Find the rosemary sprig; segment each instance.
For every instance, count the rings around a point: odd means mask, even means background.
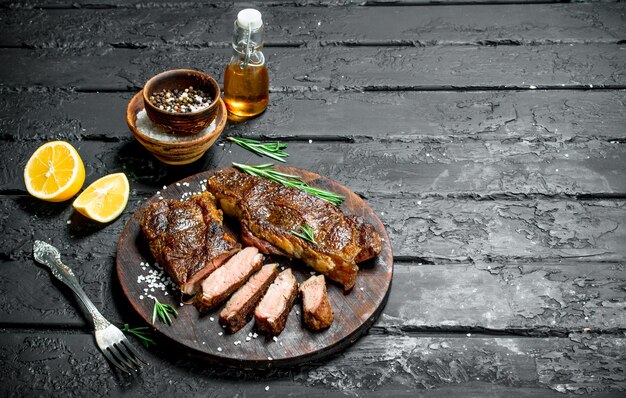
[[[260,177],[266,178],[272,181],[291,187],[296,188],[328,201],[339,207],[345,198],[345,196],[329,191],[309,186],[307,183],[302,180],[300,176],[283,173],[273,169],[273,163],[253,166],[233,162],[232,165],[249,174]]]
[[[297,232],[292,230],[291,233],[296,236],[315,244],[317,244],[314,237],[314,233],[311,227],[307,225],[303,225],[305,226],[300,226],[302,233]]]
[[[168,324],[166,325],[171,325],[172,321],[170,313],[177,317],[178,313],[175,308],[168,304],[163,304],[159,302],[155,297],[154,300],[155,302],[153,312],[152,323],[155,324],[157,316],[162,322]]]
[[[148,331],[149,329],[148,327],[144,327],[130,328],[128,324],[124,324],[123,331],[131,334],[138,338],[141,343],[147,348],[151,345],[156,345],[155,341],[151,337]]]
[[[263,142],[253,139],[238,137],[227,137],[228,140],[234,142],[240,146],[261,156],[265,156],[281,162],[285,162],[284,158],[289,156],[283,149],[287,148],[287,144],[282,143],[278,141],[270,142]]]

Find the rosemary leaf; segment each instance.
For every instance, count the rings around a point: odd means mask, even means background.
[[[346,196],[318,188],[312,187],[305,182],[298,176],[281,172],[274,169],[271,163],[259,165],[246,165],[233,162],[232,165],[249,174],[268,179],[286,186],[296,188],[330,202],[337,206],[341,205]]]
[[[157,317],[164,323],[171,326],[172,320],[170,314],[177,316],[178,314],[177,310],[169,304],[163,304],[159,302],[155,297],[154,299],[155,303],[154,306],[152,322],[154,324]]]
[[[314,233],[311,227],[307,225],[303,225],[305,226],[300,226],[300,231],[301,229],[302,233],[297,232],[292,230],[291,233],[296,236],[315,244],[317,244],[314,237]]]
[[[151,345],[156,345],[155,341],[151,337],[150,333],[148,332],[149,328],[148,327],[144,327],[130,328],[128,324],[124,324],[123,331],[129,333],[133,335],[147,348]]]
[[[289,156],[283,149],[287,148],[287,144],[282,143],[278,141],[270,142],[263,142],[253,139],[238,137],[227,137],[227,139],[237,144],[243,148],[255,153],[261,156],[265,156],[281,162],[285,162],[284,158]]]

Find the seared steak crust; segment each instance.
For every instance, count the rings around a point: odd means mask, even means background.
[[[322,274],[317,276],[313,276],[301,283],[299,290],[302,296],[303,319],[306,326],[315,331],[327,328],[332,324],[334,317],[327,294],[325,279]]]
[[[338,282],[347,290],[351,289],[355,282],[358,269],[356,262],[365,261],[381,252],[381,240],[373,227],[357,217],[344,215],[340,208],[326,201],[295,188],[287,187],[272,181],[240,172],[232,168],[226,168],[219,171],[207,180],[207,189],[215,195],[219,205],[226,214],[237,218],[241,221],[243,234],[249,233],[254,239],[246,239],[264,252],[281,252],[289,256],[301,259],[318,272],[328,275],[330,279]],[[300,231],[300,227],[307,225],[312,228],[317,245],[293,235],[290,231]]]
[[[254,314],[256,327],[261,331],[274,335],[280,334],[284,328],[288,317],[297,295],[298,284],[290,269],[286,269],[280,273],[276,279],[270,286],[259,304],[256,308]]]
[[[265,265],[255,274],[248,280],[248,282],[233,294],[221,312],[219,320],[221,324],[226,326],[230,333],[235,333],[248,323],[252,319],[254,309],[278,274],[276,263]]]
[[[178,284],[184,294],[193,294],[202,278],[217,268],[240,247],[224,230],[222,223],[223,217],[222,213],[215,205],[215,198],[208,192],[193,196],[184,202],[166,199],[152,203],[144,212],[140,221],[140,225],[154,259],[164,267],[174,282]]]

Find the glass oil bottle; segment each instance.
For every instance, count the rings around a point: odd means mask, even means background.
[[[233,49],[233,55],[224,73],[224,100],[228,109],[229,117],[237,120],[250,118],[263,112],[267,107],[269,100],[269,78],[264,55],[261,51],[264,32],[261,13],[254,9],[244,9],[238,13],[238,17],[234,24],[234,32],[232,45]]]

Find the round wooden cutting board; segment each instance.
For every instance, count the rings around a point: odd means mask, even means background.
[[[346,295],[338,285],[327,283],[328,294],[334,314],[334,322],[329,329],[319,332],[310,332],[303,324],[299,299],[291,311],[284,331],[274,340],[259,333],[257,338],[245,339],[255,332],[253,320],[236,334],[229,334],[218,322],[220,308],[202,316],[193,305],[179,306],[180,295],[172,290],[149,292],[162,303],[172,304],[179,312],[171,327],[157,320],[154,326],[156,330],[198,354],[203,358],[222,364],[244,368],[265,368],[303,363],[337,352],[355,341],[376,321],[386,302],[392,280],[393,264],[391,245],[381,221],[364,201],[343,185],[308,171],[287,167],[276,167],[281,171],[299,175],[312,186],[324,188],[347,196],[341,207],[345,213],[361,216],[375,227],[383,240],[381,253],[375,258],[361,264],[355,287]],[[184,193],[201,191],[205,181],[215,170],[200,173],[177,182],[160,191],[160,195],[155,195],[138,208],[126,224],[118,243],[116,264],[118,276],[123,290],[133,307],[148,323],[152,323],[153,302],[144,290],[148,285],[144,282],[137,282],[140,275],[147,275],[152,266],[142,269],[141,263],[154,263],[140,230],[139,221],[146,206],[162,197],[179,200]],[[279,263],[292,267],[297,280],[301,282],[310,276],[312,269],[300,263],[277,258]],[[234,220],[225,220],[226,225]]]

